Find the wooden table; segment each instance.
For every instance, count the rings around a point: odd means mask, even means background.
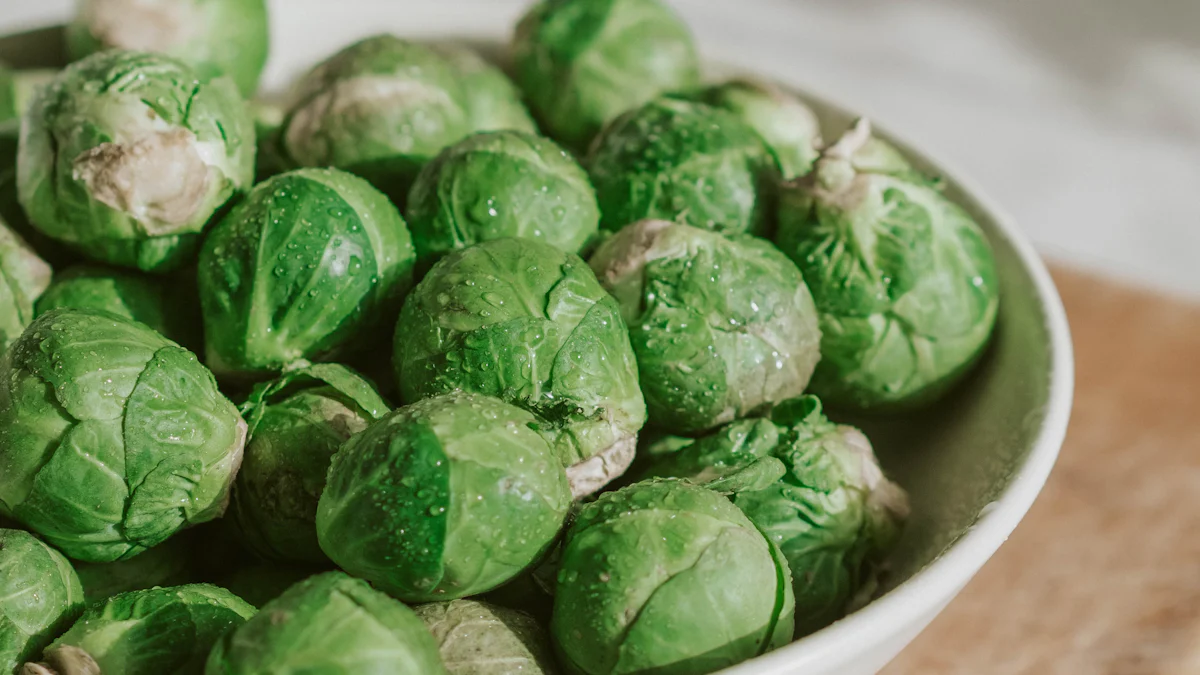
[[[1089,275],[1058,269],[1055,274],[1069,315],[1076,347],[1077,387],[1073,417],[1061,458],[1042,495],[1009,541],[935,623],[886,670],[883,675],[931,675],[945,673],[977,675],[1200,675],[1200,307],[1114,284]]]

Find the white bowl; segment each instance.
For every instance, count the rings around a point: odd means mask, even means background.
[[[856,420],[874,439],[886,469],[911,493],[914,515],[891,561],[892,572],[879,598],[861,610],[808,637],[756,659],[723,671],[723,675],[870,675],[876,673],[909,643],[959,592],[1007,538],[1031,506],[1051,470],[1065,434],[1073,395],[1073,358],[1068,326],[1058,294],[1044,265],[1017,226],[968,179],[886,131],[886,124],[874,119],[878,131],[901,147],[918,165],[947,179],[949,194],[975,216],[994,246],[1001,284],[1001,313],[993,345],[974,373],[944,401],[928,411],[899,418]],[[450,37],[500,45],[526,4],[523,0],[466,0],[420,3],[389,0],[284,0],[274,3],[272,60],[267,73],[267,88],[278,88],[316,61],[359,36],[386,31],[418,38]],[[59,51],[56,32],[48,31],[33,37],[0,39],[0,58],[31,65],[54,60]],[[855,117],[842,107],[816,96],[805,95],[821,117],[826,136],[838,135]],[[689,19],[712,21],[719,4],[734,12],[733,4],[690,0],[679,3]]]

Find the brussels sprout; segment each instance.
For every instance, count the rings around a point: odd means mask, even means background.
[[[679,433],[695,433],[752,413],[768,405],[802,394],[819,357],[820,332],[814,302],[797,267],[767,241],[744,235],[727,238],[698,228],[661,221],[639,221],[611,237],[593,256],[590,262],[599,279],[620,304],[638,362],[651,425]]]
[[[162,542],[182,528],[221,516],[227,503],[230,484],[241,460],[247,428],[234,406],[218,392],[215,380],[193,355],[142,324],[96,310],[61,309],[39,316],[0,360],[0,512],[22,522],[72,558],[94,563],[128,559]]]
[[[443,253],[482,241],[508,237],[520,237],[539,240],[576,254],[597,234],[600,216],[595,193],[585,172],[574,159],[551,140],[520,132],[504,131],[476,134],[445,150],[419,173],[407,200],[407,213],[419,259],[427,263]]]
[[[790,184],[783,193],[777,243],[800,267],[821,313],[822,359],[812,380],[812,391],[831,404],[866,409],[908,408],[927,403],[948,389],[968,370],[986,346],[995,323],[999,304],[996,267],[989,243],[969,214],[945,197],[932,182],[920,176],[893,146],[872,137],[869,123],[862,119],[847,135],[824,152],[811,177]]]
[[[18,338],[34,317],[34,302],[49,286],[52,272],[50,266],[36,254],[22,238],[8,227],[4,220],[0,218],[0,351],[4,350]]]
[[[321,569],[304,566],[267,562],[242,566],[222,577],[220,585],[257,607],[261,607],[280,596],[294,585],[328,569]]]
[[[257,616],[238,629],[227,634],[218,642],[208,659],[205,675],[281,675],[289,673],[319,673],[323,675],[392,675],[396,674],[447,675],[438,655],[437,644],[422,623],[408,607],[374,589],[366,582],[338,572],[328,572],[301,582],[264,606]]]
[[[201,250],[198,277],[205,326],[207,362],[218,375],[251,377],[272,373],[299,360],[332,357],[356,339],[361,344],[372,327],[392,322],[412,281],[414,254],[408,229],[394,206],[367,182],[339,170],[303,169],[276,176],[259,185],[214,228]]]
[[[550,631],[569,672],[596,675],[648,673],[706,674],[743,661],[789,642],[793,632],[794,600],[786,562],[776,547],[723,495],[682,481],[647,481],[603,495],[583,509],[564,542]]]
[[[83,610],[84,594],[78,577],[65,557],[30,534],[19,530],[0,529],[0,673],[11,674],[25,660],[40,652],[51,640],[65,629]]]
[[[637,433],[645,421],[645,407],[638,381],[637,366],[617,302],[606,293],[582,260],[548,245],[518,238],[487,241],[447,255],[432,269],[407,300],[397,326],[395,364],[404,399],[408,401],[459,389],[493,395],[533,412],[540,418],[542,431],[555,437],[556,448],[567,468],[574,496],[590,494],[623,472],[633,459]]]
[[[58,275],[37,301],[36,308],[38,316],[59,308],[73,308],[101,310],[145,324],[172,340],[184,343],[198,327],[198,322],[189,310],[194,309],[179,302],[168,287],[156,280],[133,273],[94,265],[84,265],[70,268]]]
[[[498,68],[467,47],[451,43],[433,44],[433,49],[439,53],[455,67],[464,93],[464,105],[469,128],[474,131],[512,130],[537,134],[538,130],[521,99],[521,93],[509,78]]]
[[[814,112],[797,97],[765,82],[747,79],[735,79],[706,87],[692,94],[690,98],[728,111],[736,115],[761,136],[778,159],[784,179],[791,179],[808,173],[816,161],[821,143],[819,122]]]
[[[427,399],[397,410],[352,438],[335,454],[317,512],[317,530],[321,547],[338,566],[398,598],[415,602],[452,599],[492,590],[536,562],[559,532],[572,501],[568,481],[554,450],[536,430],[538,422],[530,413],[491,397],[459,392]]]
[[[777,161],[756,132],[730,112],[699,103],[663,98],[625,113],[605,128],[592,146],[587,163],[602,212],[601,227],[614,231],[643,218],[675,221],[723,233],[765,234],[768,230],[773,203],[771,198],[780,175]]]
[[[105,563],[77,563],[76,568],[83,586],[86,602],[91,603],[105,600],[115,595],[162,586],[175,586],[198,580],[198,571],[195,564],[191,536],[190,531],[181,533],[131,559]]]
[[[194,255],[203,229],[218,208],[251,186],[255,151],[252,119],[229,79],[203,76],[167,56],[135,52],[103,52],[71,65],[38,94],[25,115],[19,151],[17,191],[34,227],[99,261],[151,271],[176,268]]]
[[[557,672],[545,630],[531,617],[520,612],[472,600],[455,600],[450,602],[420,605],[414,608],[415,613],[426,625],[438,643],[442,660],[451,675],[509,675],[515,673],[534,675],[553,675]]]
[[[255,92],[268,55],[269,31],[266,1],[260,0],[80,0],[78,13],[66,32],[68,52],[73,61],[97,52],[114,48],[163,53],[180,59],[202,73],[225,73],[235,82],[242,95],[249,97]]]
[[[582,150],[605,123],[627,110],[644,103],[664,92],[695,86],[699,79],[699,59],[690,33],[679,17],[660,0],[545,0],[531,9],[517,26],[513,47],[515,77],[545,128],[559,141],[577,150]]]
[[[58,73],[53,69],[12,70],[0,62],[0,134],[16,134],[18,122],[24,113],[37,90],[42,86],[52,81]]]
[[[209,651],[221,636],[242,625],[255,614],[255,608],[226,590],[209,584],[195,584],[168,588],[157,588],[121,594],[87,608],[82,617],[46,650],[43,663],[26,665],[22,675],[97,675],[101,673],[128,675],[201,675]]]
[[[445,147],[461,139],[471,131],[461,75],[452,63],[429,47],[388,35],[378,35],[355,43],[318,65],[297,84],[294,104],[283,125],[282,147],[292,162],[299,166],[335,166],[365,177],[400,205],[419,169]]]
[[[264,558],[298,562],[319,563],[328,562],[318,543],[315,527],[316,510],[332,457],[342,443],[387,413],[389,408],[368,382],[346,367],[334,364],[318,364],[289,371],[277,380],[257,386],[241,409],[250,426],[244,461],[235,483],[230,512],[248,548]]]
[[[640,477],[679,477],[713,485],[768,458],[779,458],[787,472],[766,483],[735,489],[734,503],[781,549],[788,562],[797,602],[796,633],[805,635],[839,618],[859,600],[873,591],[877,573],[897,539],[909,510],[905,492],[883,475],[868,439],[856,428],[832,423],[823,415],[819,399],[806,396],[777,405],[770,419],[741,419],[698,439],[663,438],[648,454],[656,457],[640,472]],[[673,446],[669,451],[661,448],[665,443]]]

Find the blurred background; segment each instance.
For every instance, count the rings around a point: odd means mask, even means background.
[[[1200,168],[1200,1],[1175,0],[670,0],[693,26],[706,57],[770,75],[861,111],[968,176],[1011,213],[1051,262],[1075,335],[1078,380],[1071,432],[1057,468],[1040,500],[1009,542],[946,612],[884,674],[970,673],[974,675],[1186,675],[1200,673],[1200,435]],[[332,0],[303,15],[289,10],[289,0],[274,1],[275,54],[304,54],[312,62],[360,35],[364,26],[403,33],[416,31],[503,39],[527,4],[526,0]],[[61,22],[71,13],[72,0],[0,0],[0,34]],[[268,70],[268,84],[278,86],[294,75],[275,65]]]

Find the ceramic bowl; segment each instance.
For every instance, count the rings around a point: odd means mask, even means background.
[[[880,596],[864,608],[818,632],[768,654],[724,671],[722,675],[868,675],[878,672],[944,608],[1006,540],[1033,503],[1055,461],[1066,430],[1073,392],[1073,365],[1070,335],[1061,302],[1046,268],[1017,225],[968,178],[887,131],[886,120],[873,120],[878,132],[901,147],[917,165],[946,179],[948,194],[978,219],[995,249],[1003,298],[994,342],[974,373],[939,404],[917,414],[879,419],[855,419],[874,440],[886,470],[910,492],[914,515],[894,555]],[[272,58],[265,86],[277,89],[319,59],[358,37],[386,30],[421,39],[453,37],[500,49],[525,2],[509,0],[468,0],[418,3],[387,0],[287,0],[275,4]],[[58,32],[51,30],[0,39],[0,58],[26,66],[53,63],[61,52]],[[801,92],[821,116],[826,137],[840,134],[857,115],[817,95]],[[689,20],[712,20],[718,2],[679,2]]]

